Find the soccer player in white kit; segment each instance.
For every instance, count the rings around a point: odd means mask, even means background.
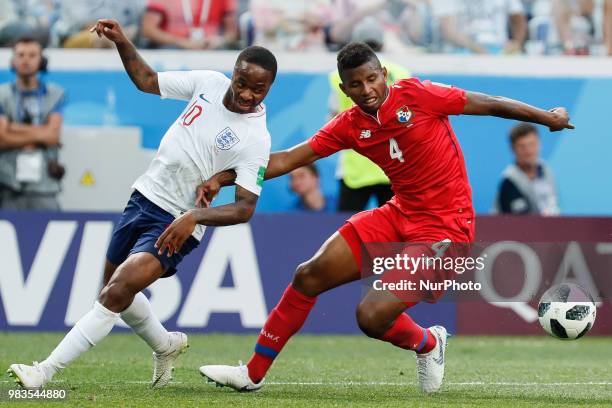
[[[114,231],[107,254],[103,288],[92,309],[84,315],[44,361],[32,365],[12,364],[8,371],[23,388],[40,390],[58,372],[107,336],[120,317],[153,349],[154,368],[152,387],[163,387],[170,381],[174,361],[187,347],[187,337],[184,333],[167,331],[153,313],[148,299],[141,291],[160,278],[172,275],[181,259],[198,245],[206,226],[223,226],[247,222],[254,212],[269,157],[271,141],[266,126],[266,111],[262,103],[276,77],[277,65],[274,55],[263,47],[248,47],[238,56],[231,80],[221,73],[209,71],[169,72],[157,73],[148,66],[114,20],[100,20],[92,30],[114,42],[128,74],[139,90],[169,98],[189,101],[186,109],[164,135],[157,153],[145,174],[134,183],[134,191]],[[211,208],[202,195],[195,197],[199,183],[226,169],[237,169],[235,203]]]

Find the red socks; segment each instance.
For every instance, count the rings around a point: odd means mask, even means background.
[[[413,350],[420,354],[425,354],[432,350],[436,344],[436,339],[428,330],[421,327],[412,320],[406,313],[401,313],[392,326],[380,339],[381,340],[392,344],[403,349]]]
[[[316,297],[309,297],[299,292],[289,284],[277,306],[273,309],[260,333],[253,355],[247,365],[249,376],[254,383],[259,383],[265,376],[276,357],[287,342],[302,326],[316,302]],[[406,313],[401,313],[391,327],[380,339],[403,349],[415,350],[417,353],[426,354],[436,346],[436,339],[428,330],[421,327],[412,320]]]
[[[255,352],[251,358],[247,365],[249,376],[254,383],[260,382],[264,377],[276,357],[290,338],[293,335],[301,328],[311,310],[314,306],[316,301],[316,297],[310,297],[300,293],[290,284],[285,291],[280,301],[270,314],[264,326],[261,331],[255,348]]]

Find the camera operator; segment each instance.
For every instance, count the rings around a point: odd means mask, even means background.
[[[14,43],[11,68],[16,74],[16,81],[0,84],[0,209],[25,210],[59,210],[57,195],[60,190],[60,181],[64,175],[65,169],[58,161],[64,92],[59,86],[40,80],[40,74],[46,72],[47,61],[43,54],[43,47],[36,39],[23,37]]]

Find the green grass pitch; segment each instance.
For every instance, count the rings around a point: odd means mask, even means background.
[[[428,396],[421,394],[417,386],[413,353],[396,349],[389,345],[360,336],[297,336],[291,340],[269,373],[266,387],[259,393],[238,393],[206,383],[197,370],[201,364],[237,364],[239,359],[247,360],[257,336],[211,335],[190,335],[190,350],[177,361],[173,383],[163,390],[150,390],[149,385],[151,374],[151,354],[146,344],[134,335],[125,333],[112,335],[55,378],[49,387],[69,389],[69,398],[49,406],[166,407],[307,407],[312,408],[348,406],[396,407],[542,407],[612,406],[612,338],[587,338],[578,341],[565,342],[546,337],[451,337],[448,348],[445,383],[440,393]],[[45,357],[61,338],[62,334],[14,333],[0,333],[0,364],[6,369],[13,362],[27,363]],[[7,375],[0,381],[0,405],[31,406],[42,407],[41,402],[7,403],[8,389],[16,387]]]

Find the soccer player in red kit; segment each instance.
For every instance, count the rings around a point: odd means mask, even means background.
[[[338,115],[306,142],[284,151],[271,154],[265,178],[273,178],[344,149],[353,149],[379,165],[390,179],[395,196],[382,207],[357,214],[328,239],[314,256],[297,268],[293,280],[272,312],[261,331],[252,357],[246,366],[202,366],[200,373],[215,382],[242,391],[252,391],[261,388],[266,373],[290,337],[300,329],[320,294],[343,284],[361,279],[361,243],[395,242],[422,243],[449,240],[454,243],[470,243],[474,237],[474,214],[469,183],[461,149],[448,119],[449,115],[488,115],[542,124],[554,131],[573,129],[566,110],[561,107],[546,111],[507,98],[490,96],[417,79],[403,79],[390,86],[386,86],[386,72],[372,50],[363,43],[350,43],[338,53],[338,68],[342,81],[341,88],[355,103],[354,107]],[[382,302],[379,294],[371,290],[358,305],[356,313],[359,326],[367,336],[416,352],[418,381],[422,390],[428,393],[439,390],[444,376],[444,358],[447,332],[443,327],[421,328],[405,311],[415,303],[402,301],[391,293]],[[235,175],[225,172],[217,175],[198,188],[200,196],[209,199],[224,185],[230,185]],[[179,236],[175,245],[181,245]]]

